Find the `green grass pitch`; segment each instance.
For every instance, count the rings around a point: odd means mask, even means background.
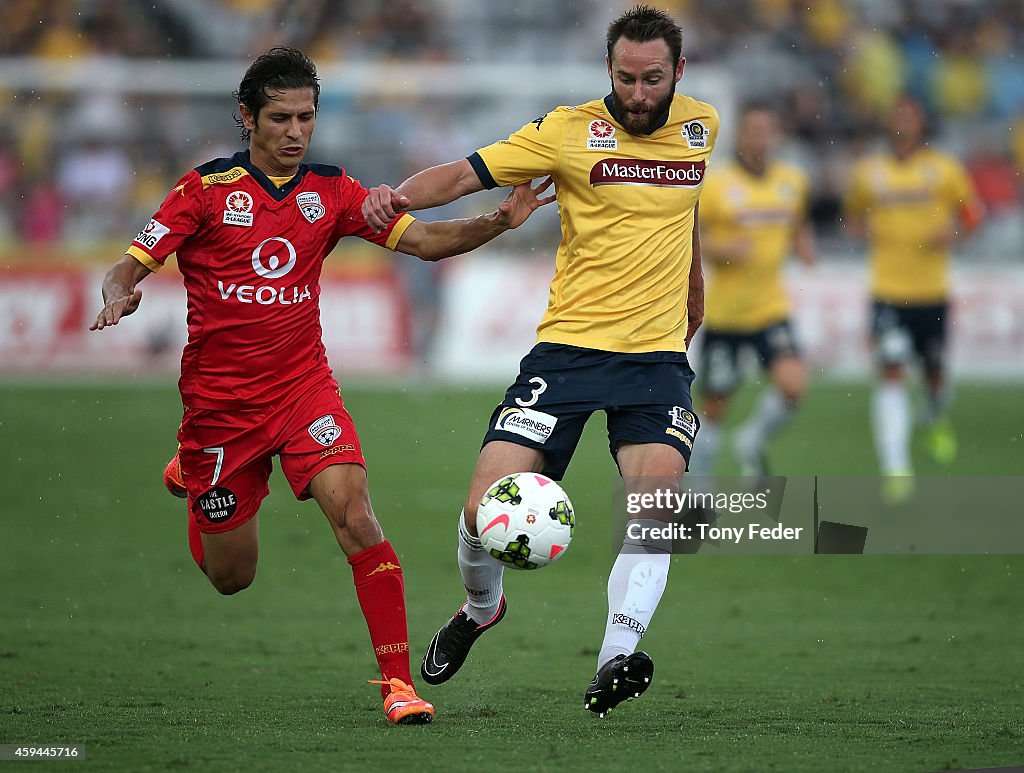
[[[655,682],[643,699],[622,705],[602,721],[582,710],[582,691],[593,674],[605,613],[605,582],[612,559],[609,514],[614,468],[608,457],[601,418],[593,420],[564,484],[576,505],[579,527],[566,559],[540,573],[505,573],[510,606],[506,622],[479,642],[464,670],[448,685],[420,688],[439,710],[432,727],[393,728],[382,717],[370,646],[345,562],[315,504],[295,502],[277,472],[260,517],[262,559],[255,586],[232,598],[218,596],[187,555],[184,506],[163,491],[159,475],[173,448],[180,407],[173,387],[0,387],[3,552],[0,630],[0,743],[85,744],[84,761],[36,764],[39,769],[94,770],[635,770],[920,771],[1024,764],[1024,557],[906,556],[676,556],[664,599],[643,646],[656,660]],[[461,598],[455,551],[455,521],[487,416],[501,389],[352,387],[345,394],[364,442],[375,509],[405,566],[413,661]],[[800,418],[772,450],[781,474],[872,475],[874,467],[867,421],[867,388],[815,384]],[[1023,456],[1019,387],[964,387],[958,391],[954,419],[962,434],[957,475],[1020,475]],[[938,474],[922,460],[920,473]]]

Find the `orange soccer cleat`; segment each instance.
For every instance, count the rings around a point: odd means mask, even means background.
[[[413,687],[397,678],[392,678],[386,681],[376,680],[369,681],[373,684],[390,685],[391,691],[384,700],[384,708],[387,720],[396,725],[417,724],[428,724],[433,720],[434,708],[432,704],[418,697]]]
[[[181,469],[179,455],[176,453],[173,458],[169,461],[164,471],[163,478],[164,484],[170,493],[179,498],[185,498],[187,494]]]

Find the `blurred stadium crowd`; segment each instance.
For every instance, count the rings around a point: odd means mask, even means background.
[[[933,121],[934,141],[965,160],[991,216],[979,237],[985,258],[1002,261],[1018,255],[1024,234],[1021,175],[1024,164],[1024,3],[1015,0],[661,0],[682,24],[689,79],[699,79],[702,65],[714,65],[733,77],[738,101],[751,96],[774,99],[791,136],[786,154],[805,168],[813,180],[812,216],[828,253],[842,253],[839,204],[850,162],[880,137],[880,120],[899,93],[910,90],[924,102]],[[470,63],[484,69],[496,63],[550,64],[554,80],[561,62],[589,62],[602,69],[604,26],[630,1],[522,0],[494,4],[472,0],[46,0],[5,0],[0,36],[0,65],[31,61],[74,62],[97,58],[130,66],[137,59],[245,62],[274,43],[303,47],[320,65],[375,62],[409,64]],[[240,146],[224,100],[177,95],[31,89],[7,78],[0,86],[0,130],[8,141],[0,145],[0,244],[27,243],[65,255],[110,241],[125,242],[148,217],[181,172],[214,156],[229,154]],[[321,110],[333,110],[310,159],[339,162],[367,184],[398,181],[422,167],[459,157],[497,138],[469,131],[461,115],[475,105],[429,100],[377,100],[365,97],[347,102],[325,99]],[[523,115],[502,125],[510,132],[535,116]]]

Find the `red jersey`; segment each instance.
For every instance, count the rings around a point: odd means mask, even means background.
[[[342,237],[352,235],[393,250],[414,218],[403,213],[378,235],[366,223],[360,211],[368,190],[338,167],[302,163],[294,177],[280,189],[253,164],[245,150],[227,159],[216,159],[188,172],[168,195],[153,218],[126,251],[155,272],[176,251],[188,298],[188,341],[183,353],[179,385],[184,406],[213,409],[268,404],[282,397],[301,380],[330,373],[320,329],[319,284],[323,261]]]

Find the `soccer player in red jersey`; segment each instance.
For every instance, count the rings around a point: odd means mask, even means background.
[[[371,509],[360,442],[326,359],[319,320],[319,280],[323,262],[342,236],[353,236],[430,261],[469,251],[525,221],[531,212],[554,197],[540,198],[529,184],[516,186],[496,212],[471,219],[425,223],[403,213],[378,232],[367,225],[360,210],[368,190],[338,167],[303,163],[317,118],[319,83],[315,66],[300,50],[276,47],[252,62],[236,94],[246,151],[206,163],[183,176],[119,262],[106,273],[102,288],[104,305],[90,329],[99,330],[138,310],[142,295],[137,285],[176,251],[188,298],[188,341],[183,353],[179,385],[184,411],[179,437],[181,483],[187,494],[189,544],[194,559],[220,593],[233,594],[251,585],[258,565],[257,515],[276,454],[297,499],[314,498],[326,515],[352,568],[356,590],[378,661],[386,716],[394,724],[431,722],[434,707],[416,695],[410,672],[403,576],[400,563]]]

